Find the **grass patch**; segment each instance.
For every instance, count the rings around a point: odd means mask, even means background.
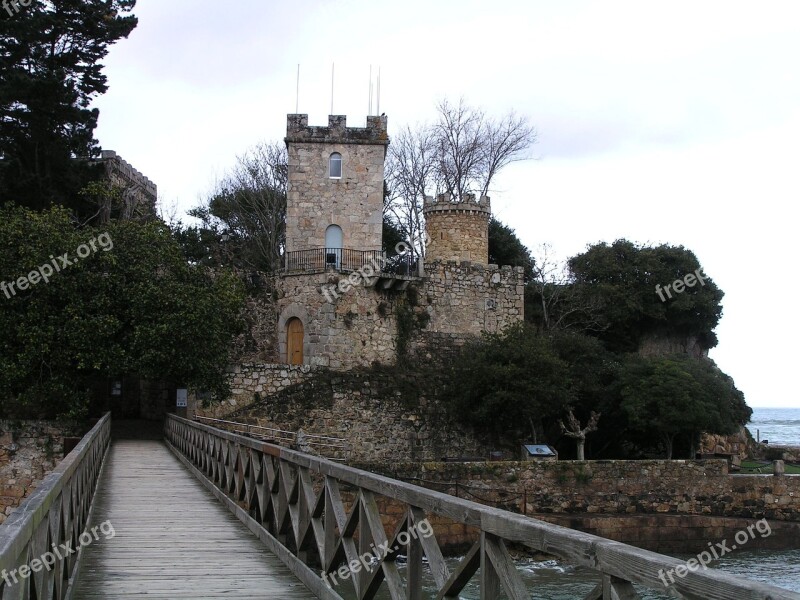
[[[771,462],[746,461],[742,461],[740,473],[745,474],[773,474],[773,466]],[[800,466],[795,465],[785,464],[785,474],[796,474],[800,475]]]

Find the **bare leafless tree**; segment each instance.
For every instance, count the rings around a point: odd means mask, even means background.
[[[484,113],[480,110],[469,107],[462,100],[456,105],[452,105],[445,99],[437,107],[439,117],[434,129],[437,154],[437,167],[439,178],[447,191],[456,199],[463,199],[478,186],[483,187],[486,147],[486,121]]]
[[[585,293],[583,289],[576,287],[572,276],[566,264],[559,262],[555,259],[551,244],[543,243],[534,250],[533,275],[528,285],[535,290],[536,297],[541,307],[541,330],[572,330],[586,332],[600,332],[608,327],[602,320],[601,305],[594,297]]]
[[[527,152],[537,139],[537,134],[526,118],[512,112],[499,119],[488,118],[483,111],[469,106],[461,99],[456,105],[444,100],[437,106],[438,120],[434,128],[438,154],[438,175],[445,188],[454,198],[464,199],[468,194],[487,195],[496,176],[504,167],[512,162],[529,158]]]
[[[564,267],[553,259],[552,245],[544,243],[538,246],[532,269],[533,277],[529,285],[536,289],[542,309],[542,329],[549,330],[554,328],[555,324],[552,319],[555,305],[557,305],[568,285],[568,276]]]
[[[408,126],[393,137],[387,158],[386,175],[388,192],[385,209],[393,218],[412,242],[424,239],[424,220],[422,212],[425,196],[435,194],[438,187],[436,180],[434,135],[431,128],[421,124],[414,129]],[[420,255],[424,255],[424,244],[412,243],[412,249]]]
[[[425,197],[447,192],[455,199],[464,200],[470,193],[478,196],[487,195],[493,182],[504,167],[512,162],[529,158],[527,151],[536,142],[537,134],[526,118],[510,113],[500,119],[489,118],[482,110],[468,106],[462,98],[456,105],[444,100],[437,107],[438,118],[434,124],[422,124],[413,128],[407,127],[394,136],[389,149],[386,173],[388,193],[386,209],[412,240],[420,240],[424,229],[423,205]]]
[[[577,447],[577,460],[581,461],[585,460],[585,443],[587,434],[598,430],[598,424],[601,413],[591,412],[589,421],[585,427],[581,428],[580,421],[576,418],[572,409],[570,407],[567,418],[568,426],[565,426],[563,419],[559,421],[562,433],[567,436],[576,439]]]

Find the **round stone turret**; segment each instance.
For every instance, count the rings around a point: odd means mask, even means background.
[[[468,261],[480,264],[488,264],[488,226],[491,215],[490,198],[483,195],[478,201],[472,193],[462,199],[454,200],[450,194],[440,194],[437,198],[426,197],[423,209],[428,237],[426,253],[426,262],[443,261]]]

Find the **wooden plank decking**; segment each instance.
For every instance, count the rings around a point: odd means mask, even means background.
[[[217,598],[301,600],[315,598],[263,544],[186,470],[161,441],[149,440],[127,441],[117,439],[109,450],[97,490],[89,529],[107,521],[113,525],[115,536],[107,538],[98,530],[99,539],[83,549],[80,572],[72,597],[77,600],[102,598],[107,600],[146,598],[167,600],[189,598],[200,600]]]

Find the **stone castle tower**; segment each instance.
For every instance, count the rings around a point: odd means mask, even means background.
[[[286,247],[287,252],[317,248],[343,248],[378,251],[382,249],[384,162],[389,142],[386,117],[367,117],[367,128],[347,128],[345,116],[330,116],[328,127],[308,127],[308,115],[288,115],[286,142],[288,153],[288,177]]]
[[[488,227],[491,216],[490,198],[483,196],[477,202],[474,195],[469,195],[463,199],[454,199],[448,194],[441,194],[436,199],[426,196],[423,208],[428,238],[426,253],[426,261],[468,261],[480,264],[488,264]]]
[[[281,362],[345,370],[375,363],[393,363],[402,349],[427,347],[433,351],[446,340],[459,342],[485,331],[495,332],[523,319],[523,269],[488,265],[488,224],[491,214],[489,198],[454,200],[446,196],[426,200],[424,208],[429,238],[424,266],[409,255],[403,258],[408,264],[386,259],[382,249],[384,162],[389,141],[386,117],[369,116],[365,127],[347,127],[345,116],[329,116],[328,126],[308,126],[308,115],[290,114],[287,119],[288,180],[285,266],[276,281],[277,349]],[[414,331],[408,332],[409,316],[414,324]]]

